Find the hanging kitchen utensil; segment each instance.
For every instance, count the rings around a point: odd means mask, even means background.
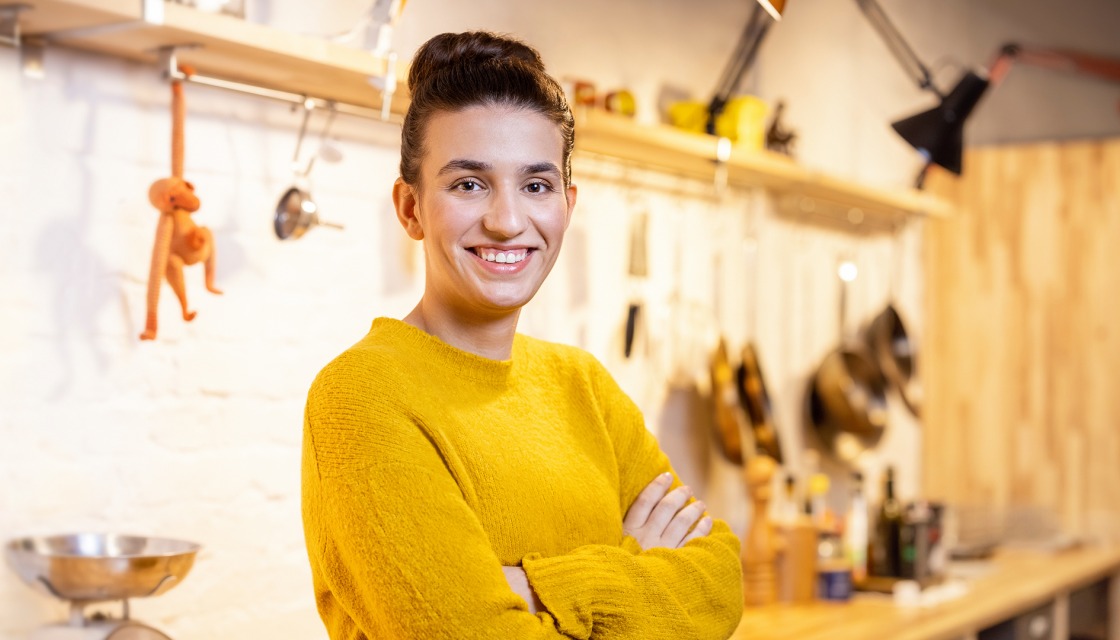
[[[783,461],[779,436],[772,414],[770,401],[758,355],[753,343],[748,343],[742,348],[742,364],[737,368],[737,386],[740,402],[746,411],[753,432],[756,448],[772,458],[780,465]]]
[[[920,416],[921,389],[917,373],[917,349],[915,343],[909,336],[902,319],[894,303],[896,296],[895,280],[900,272],[898,254],[898,229],[896,228],[892,239],[895,267],[891,272],[891,287],[890,300],[884,309],[874,318],[865,331],[864,339],[883,378],[898,391],[905,405],[916,416]]]
[[[848,289],[849,283],[859,275],[854,263],[844,261],[838,270],[840,281],[840,308],[839,312],[840,344],[824,358],[811,380],[808,396],[808,412],[815,430],[826,450],[839,460],[850,463],[864,451],[874,447],[880,439],[887,425],[886,384],[864,344],[845,337]]]
[[[314,226],[324,226],[341,229],[341,225],[320,220],[318,213],[318,206],[310,196],[310,174],[317,157],[322,154],[328,158],[341,156],[337,150],[327,144],[327,136],[336,114],[334,103],[330,104],[328,118],[321,133],[319,151],[311,157],[302,172],[298,170],[302,144],[314,106],[313,102],[309,100],[303,105],[304,113],[292,162],[293,173],[295,174],[294,183],[281,197],[275,210],[274,227],[276,234],[281,240],[289,239],[298,239]]]
[[[742,429],[743,418],[735,383],[733,371],[730,364],[726,341],[721,337],[718,345],[710,359],[711,395],[713,402],[713,421],[718,449],[733,464],[741,465],[744,459]]]
[[[644,295],[644,281],[648,275],[648,225],[649,213],[643,209],[632,212],[630,222],[628,273],[631,287],[636,293],[628,306],[624,348],[624,354],[626,358],[630,358],[632,353],[634,341],[638,331],[638,325],[641,320]],[[634,199],[630,197],[631,211],[634,206]]]
[[[741,363],[736,370],[736,386],[740,402],[749,422],[756,448],[779,464],[783,462],[779,436],[773,415],[758,352],[754,341],[757,340],[759,299],[757,256],[757,239],[752,231],[745,249],[751,253],[750,262],[752,289],[751,296],[753,323],[750,340],[743,348],[741,354]]]

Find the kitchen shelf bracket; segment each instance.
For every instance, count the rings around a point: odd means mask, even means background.
[[[30,5],[24,4],[2,4],[0,7],[0,43],[9,46],[19,49],[21,44],[19,15],[25,10],[30,9]]]

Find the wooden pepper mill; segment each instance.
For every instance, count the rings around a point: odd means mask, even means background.
[[[775,603],[777,599],[776,559],[781,543],[769,518],[769,506],[772,495],[771,482],[777,467],[775,460],[767,455],[756,455],[749,458],[744,467],[744,476],[752,504],[752,517],[742,549],[742,555],[744,606],[757,606]]]

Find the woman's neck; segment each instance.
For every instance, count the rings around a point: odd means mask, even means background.
[[[410,313],[403,318],[404,322],[440,339],[455,348],[486,358],[499,361],[510,359],[520,309],[501,315],[485,318],[471,317],[464,314],[456,314],[445,309],[435,310],[425,296]]]

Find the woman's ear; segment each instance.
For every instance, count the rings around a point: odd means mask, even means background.
[[[575,184],[572,184],[567,187],[565,193],[566,197],[567,211],[565,223],[565,231],[570,224],[572,218],[572,214],[576,203],[578,190]]]
[[[393,200],[397,216],[399,221],[409,237],[415,240],[423,240],[424,232],[417,214],[419,209],[416,189],[405,182],[399,177],[395,182],[393,188]]]

